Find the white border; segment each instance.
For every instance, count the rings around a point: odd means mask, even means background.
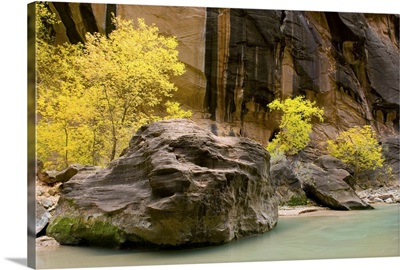
[[[26,77],[26,40],[27,4],[32,1],[23,0],[9,0],[2,2],[1,29],[1,79],[1,103],[0,110],[1,120],[0,124],[1,144],[1,180],[2,185],[0,198],[1,202],[1,244],[0,269],[26,269],[26,267],[14,261],[22,262],[27,255],[26,233],[27,235],[26,198],[27,191],[26,184],[26,148],[26,138],[27,132],[26,123],[26,88],[27,84]],[[82,0],[77,2],[166,5],[220,7],[240,7],[244,8],[306,10],[356,12],[379,13],[400,13],[400,6],[397,0],[381,0],[377,1],[363,0],[270,0],[248,0],[244,1],[233,0],[229,1],[215,0],[192,1],[174,0],[139,0],[101,1],[97,0],[89,1]],[[255,269],[317,269],[317,267],[324,269],[366,269],[392,268],[400,264],[400,257],[388,258],[347,259],[302,261],[267,262],[190,265],[191,270],[202,269],[221,269],[227,267],[234,269],[250,268]],[[138,270],[163,269],[187,269],[187,265],[175,265],[173,266],[150,266],[136,267],[90,268],[101,270],[111,270],[134,269]],[[66,1],[54,0],[59,3]]]

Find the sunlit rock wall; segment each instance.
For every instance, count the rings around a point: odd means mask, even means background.
[[[112,29],[111,12],[128,19],[144,18],[147,24],[156,24],[162,34],[176,36],[179,41],[179,57],[186,65],[187,71],[183,76],[173,79],[179,89],[176,97],[184,106],[194,111],[194,121],[220,135],[245,136],[266,144],[278,130],[279,114],[269,111],[266,105],[274,99],[302,95],[314,101],[325,110],[324,123],[315,123],[310,149],[325,149],[326,138],[334,138],[339,131],[355,125],[372,124],[379,134],[388,137],[397,135],[399,131],[399,15],[267,10],[191,7],[171,7],[74,3],[53,3],[50,7],[60,15],[62,24],[55,29],[57,41],[78,42],[84,40],[85,31],[109,33]]]

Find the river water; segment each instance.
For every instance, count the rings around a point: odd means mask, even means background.
[[[294,217],[280,217],[277,225],[273,230],[262,235],[249,237],[220,246],[183,250],[155,251],[123,250],[112,250],[103,248],[83,247],[60,246],[51,250],[37,251],[37,268],[63,268],[96,267],[184,264],[205,263],[248,262],[286,260],[314,259],[354,258],[377,257],[387,257],[400,256],[400,205],[389,205],[375,206],[376,210],[352,211],[332,211],[312,213]]]

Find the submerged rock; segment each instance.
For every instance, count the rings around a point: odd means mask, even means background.
[[[56,239],[46,236],[43,236],[36,238],[36,248],[37,250],[41,250],[43,249],[47,250],[55,248],[60,245],[54,240]]]
[[[134,135],[123,155],[109,164],[105,169],[90,173],[79,173],[63,184],[62,195],[46,233],[62,244],[86,244],[116,246],[135,245],[178,246],[222,244],[247,235],[262,233],[272,229],[276,225],[278,216],[277,201],[274,187],[269,178],[269,154],[261,145],[245,138],[225,137],[217,137],[210,132],[202,129],[189,120],[167,120],[144,126]]]

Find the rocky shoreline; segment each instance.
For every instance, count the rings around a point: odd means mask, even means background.
[[[294,207],[286,206],[282,206],[284,207],[279,207],[278,213],[280,218],[293,217],[293,218],[301,216],[322,216],[343,215],[351,215],[353,211],[333,210],[327,207],[315,206],[292,206]],[[376,205],[385,205],[390,204],[388,203],[373,203],[372,206],[373,207]],[[396,204],[400,206],[400,204],[399,203],[389,203],[391,204]]]
[[[364,190],[357,190],[356,192],[359,197],[365,202],[369,204],[374,208],[374,205],[393,204],[400,204],[400,183],[396,183],[390,186],[380,187],[375,189],[371,188]],[[318,215],[324,216],[325,215],[330,215],[333,213],[344,213],[345,211],[339,211],[333,210],[327,207],[316,205],[299,205],[297,206],[280,206],[278,210],[279,217],[291,217],[309,215],[315,215],[318,211]],[[346,211],[347,213],[351,213],[351,211]]]
[[[357,195],[363,200],[373,206],[387,204],[398,204],[400,207],[400,187],[399,182],[391,186],[382,187],[375,189],[370,188],[366,190],[362,190],[356,191]],[[346,215],[352,214],[352,211],[339,211],[330,209],[330,208],[312,204],[307,205],[289,206],[278,206],[278,214],[279,218],[293,218],[307,216],[319,216]],[[37,183],[37,198],[39,202],[49,213],[52,212],[55,207],[60,196],[59,193],[60,183],[50,185],[38,180]],[[41,235],[36,240],[36,248],[38,251],[55,250],[60,244],[55,239],[45,235]]]
[[[389,204],[396,203],[400,203],[400,184],[399,182],[394,185],[385,187],[381,187],[377,189],[374,189],[370,188],[365,190],[357,191],[356,192],[359,197],[367,203],[373,204],[376,203],[384,203]]]
[[[290,217],[302,215],[307,213],[311,213],[319,211],[332,211],[334,210],[330,210],[328,207],[314,206],[309,206],[305,205],[307,206],[285,206],[279,207],[278,212],[279,217],[285,217],[292,216]]]

